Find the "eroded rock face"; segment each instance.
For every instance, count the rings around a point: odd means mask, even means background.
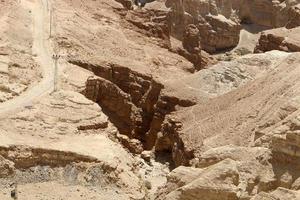
[[[97,130],[104,129],[108,127],[108,121],[107,117],[102,112],[100,107],[92,101],[88,100],[82,95],[78,93],[69,91],[61,91],[53,94],[50,98],[44,99],[44,101],[36,106],[29,105],[28,108],[17,114],[10,119],[11,120],[18,124],[16,128],[24,133],[32,132],[33,129],[37,131],[33,133],[39,135],[43,137],[51,138],[53,135],[58,134],[62,135],[69,134],[75,134],[80,131],[89,130]],[[36,121],[35,125],[31,124]]]
[[[300,28],[298,27],[299,28],[288,29],[284,28],[274,29],[262,32],[258,43],[256,47],[255,48],[254,52],[258,53],[260,52],[264,52],[273,50],[277,50],[291,52],[299,52],[300,50],[300,37],[299,39],[300,32]]]
[[[227,49],[235,47],[238,44],[239,40],[239,35],[241,27],[239,23],[227,18],[222,15],[208,15],[204,18],[199,20],[197,27],[199,28],[201,40],[201,45],[205,51],[212,53],[218,51]]]
[[[146,10],[142,9],[138,9],[131,11],[122,10],[122,9],[117,12],[130,24],[123,24],[125,27],[136,30],[136,31],[146,35],[146,36],[155,38],[159,39],[157,44],[165,48],[169,48],[170,46],[170,35],[167,22],[167,12],[162,10],[154,10],[148,9]]]
[[[239,40],[240,23],[251,23],[268,27],[282,27],[293,28],[299,26],[299,19],[300,15],[299,8],[299,1],[270,1],[266,0],[262,1],[250,1],[246,0],[240,1],[229,0],[221,1],[198,1],[190,0],[186,1],[176,0],[170,0],[166,2],[166,6],[171,8],[171,12],[169,15],[170,26],[173,34],[180,38],[182,38],[186,25],[192,23],[196,25],[200,31],[201,45],[203,49],[209,52],[213,52],[224,49],[233,47],[237,45]]]
[[[297,198],[298,192],[290,191],[299,189],[300,176],[299,101],[299,55],[276,51],[244,56],[229,62],[221,62],[216,65],[203,69],[203,63],[209,63],[211,57],[203,51],[201,45],[211,52],[235,46],[238,41],[240,23],[255,23],[268,26],[280,26],[289,20],[287,6],[296,13],[297,1],[204,1],[177,1],[170,16],[175,24],[169,24],[182,40],[182,53],[169,51],[170,34],[166,28],[166,12],[147,9],[126,11],[113,1],[105,0],[92,1],[56,0],[53,4],[56,29],[52,39],[54,46],[70,57],[60,57],[59,86],[63,89],[37,99],[9,116],[1,116],[0,126],[0,171],[0,199],[11,191],[9,187],[2,189],[7,177],[15,175],[13,179],[20,183],[20,190],[24,199],[45,199],[43,192],[55,199],[62,199],[66,196],[73,199],[152,199],[157,188],[161,187],[156,199],[243,200],[277,198]],[[66,89],[72,88],[71,79],[87,83],[82,95]],[[287,27],[291,27],[298,23],[296,14],[292,20],[288,21]],[[0,47],[0,61],[7,57],[6,49]],[[279,47],[292,49],[291,43],[281,42]],[[39,2],[20,1],[22,6],[34,5]],[[131,10],[131,1],[122,1],[124,6]],[[173,166],[178,167],[169,174],[166,181],[165,176]],[[195,73],[191,62],[202,70]],[[0,69],[6,73],[7,69],[5,63]],[[11,64],[11,68],[21,68],[21,65]],[[279,8],[281,15],[274,15]],[[2,16],[0,11],[0,33]],[[173,43],[180,42],[171,37]],[[183,35],[178,31],[182,27]]]
[[[188,26],[187,24],[184,34],[182,44],[183,46],[188,52],[193,53],[199,53],[199,51],[201,48],[200,42],[199,31],[197,27],[193,24],[189,24]]]
[[[186,26],[182,42],[182,47],[183,48],[179,47],[175,49],[171,49],[171,51],[173,51],[184,57],[192,63],[193,63],[195,68],[197,71],[202,69],[215,63],[215,59],[203,50],[201,48],[199,30],[194,24],[190,24]]]
[[[15,170],[14,163],[6,159],[0,155],[0,178],[6,178],[12,176],[15,172]]]
[[[262,73],[252,82],[244,83],[228,93],[218,94],[206,104],[203,98],[201,103],[206,105],[199,111],[196,105],[172,113],[166,117],[162,132],[166,138],[162,137],[160,144],[169,145],[176,165],[191,165],[201,169],[189,168],[184,168],[186,179],[180,178],[171,178],[165,188],[160,191],[168,194],[163,198],[178,199],[197,199],[198,195],[192,196],[196,187],[195,183],[202,174],[229,159],[232,166],[236,166],[236,173],[238,177],[237,184],[231,185],[231,189],[238,188],[230,198],[243,199],[271,199],[280,198],[298,199],[298,193],[289,189],[299,188],[299,123],[299,92],[298,85],[293,85],[298,79],[296,75],[299,71],[298,65],[299,61],[298,53],[290,55],[282,52],[273,52],[273,56],[277,56],[277,61],[273,64],[265,62],[266,71]],[[223,122],[219,130],[215,129],[215,114],[211,112],[204,114],[206,109],[210,110],[215,107],[206,107],[216,100],[216,111],[225,114],[221,119]],[[253,112],[245,106],[237,108],[240,103],[255,106],[265,105],[260,109]],[[183,132],[185,125],[184,119],[189,119],[189,115],[194,115],[194,127],[190,119],[187,128],[187,132]],[[245,59],[241,62],[249,64],[253,61],[259,62],[259,57],[249,59]],[[237,115],[240,109],[242,121],[229,117]],[[230,145],[234,141],[243,146],[221,145],[226,143],[227,138]],[[232,98],[234,95],[239,103],[231,107]],[[288,81],[294,86],[286,85],[277,81]],[[197,115],[203,115],[205,119],[200,121]],[[277,91],[285,96],[278,99]],[[206,136],[213,129],[212,138]],[[174,113],[185,113],[183,118]],[[215,183],[213,176],[206,179]],[[227,134],[225,126],[231,124]],[[231,98],[227,103],[222,104],[226,98]],[[188,174],[193,174],[196,178],[189,178]],[[213,196],[207,196],[213,199],[223,198]],[[267,54],[259,54],[255,56],[264,56],[263,61]],[[271,83],[264,89],[266,81]],[[200,182],[199,184],[198,192],[202,191]],[[243,144],[245,138],[249,138],[249,141]],[[288,91],[280,87],[292,88]],[[232,108],[235,114],[229,114]],[[176,175],[176,169],[170,176]],[[256,102],[251,101],[252,97],[256,99]],[[246,129],[250,134],[246,137]],[[233,125],[233,119],[238,123]],[[256,147],[241,147],[251,145]],[[279,62],[279,55],[283,56]],[[259,96],[255,97],[260,89]],[[267,103],[258,103],[257,100]],[[201,197],[206,195],[198,193]],[[224,198],[229,198],[225,193]],[[244,124],[246,119],[248,125]],[[245,112],[250,112],[245,116]],[[285,79],[286,74],[289,78]],[[265,106],[269,107],[267,111]],[[240,135],[242,139],[239,142]],[[198,76],[205,71],[203,70]],[[257,76],[248,74],[253,77]],[[279,91],[287,91],[282,93]],[[221,135],[216,135],[221,132]]]
[[[118,2],[122,4],[124,8],[129,9],[127,10],[132,10],[133,8],[133,4],[134,6],[133,1],[127,0],[115,0]]]
[[[277,65],[287,58],[288,54],[279,52],[269,52],[269,53],[253,55],[247,55],[231,62],[223,62],[215,65],[207,69],[202,70],[186,78],[179,80],[175,80],[167,84],[169,90],[165,96],[175,95],[179,99],[189,98],[198,105],[191,104],[175,111],[175,109],[164,118],[156,145],[157,151],[164,150],[169,150],[172,154],[176,166],[181,165],[188,165],[189,161],[194,158],[195,154],[200,153],[202,150],[212,146],[210,144],[217,146],[229,139],[222,134],[234,134],[229,127],[225,129],[229,122],[223,119],[228,119],[227,109],[227,105],[229,110],[233,109],[235,114],[237,112],[236,107],[230,107],[232,99],[224,101],[220,99],[230,98],[229,95],[235,95],[229,91],[234,91],[241,95],[246,95],[243,93],[239,93],[238,89],[244,87],[248,83],[264,74],[268,74],[275,69]],[[215,112],[224,112],[224,116],[220,119],[222,122],[222,126],[216,126],[215,121],[219,119]],[[206,116],[217,117],[215,120],[208,120]],[[226,140],[216,140],[215,137],[226,138]],[[217,105],[225,103],[221,110]],[[244,110],[243,106],[237,110]],[[211,108],[214,112],[209,111]],[[156,104],[157,107],[161,104]],[[168,103],[169,106],[173,104]],[[241,102],[239,98],[238,102]],[[192,121],[190,118],[192,115]],[[239,142],[245,142],[244,140]]]
[[[101,105],[109,114],[121,133],[127,135],[131,139],[135,138],[143,141],[145,137],[145,133],[149,130],[155,112],[154,107],[160,94],[163,85],[146,75],[140,74],[125,67],[112,65],[111,68],[104,68],[97,67],[94,69],[99,71],[95,74],[105,78],[96,77],[87,81],[87,87],[85,94],[88,98],[93,100]],[[106,72],[101,71],[105,69]]]

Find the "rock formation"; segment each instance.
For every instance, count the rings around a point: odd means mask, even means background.
[[[250,1],[246,0],[240,1],[227,0],[223,1],[197,1],[189,0],[185,1],[177,0],[168,0],[166,3],[167,7],[171,8],[169,22],[173,34],[180,38],[183,36],[185,26],[191,23],[195,24],[199,29],[201,40],[201,45],[203,49],[209,52],[216,52],[216,51],[234,47],[239,43],[240,24],[253,24],[260,25],[272,28],[277,27],[282,27],[293,28],[299,26],[299,19],[300,15],[299,8],[299,1]]]
[[[132,199],[159,200],[238,200],[299,199],[300,179],[300,105],[299,0],[264,0],[260,1],[210,0],[170,0],[147,3],[144,8],[136,8],[130,0],[63,0],[19,1],[7,0],[0,2],[0,200],[10,200],[13,193],[20,199],[40,200],[55,199],[106,199],[127,200]]]
[[[259,52],[264,52],[274,50],[278,50],[290,52],[299,52],[300,50],[300,41],[299,36],[300,32],[300,28],[287,29],[285,28],[277,28],[279,29],[274,29],[262,32],[258,43],[256,47],[255,48],[254,52],[258,53]]]
[[[188,24],[190,25],[187,25],[183,36],[182,43],[182,47],[179,47],[175,49],[170,50],[173,51],[184,57],[192,63],[193,63],[196,70],[198,71],[202,69],[215,63],[215,59],[207,53],[201,49],[199,33],[199,29],[193,24]]]
[[[8,160],[7,160],[1,156],[0,157],[0,178],[6,178],[12,176],[14,173],[15,172],[14,163]]]

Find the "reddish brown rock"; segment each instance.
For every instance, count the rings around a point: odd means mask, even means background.
[[[173,51],[184,57],[192,63],[193,63],[196,71],[200,70],[206,67],[215,63],[216,62],[214,58],[203,50],[201,50],[200,38],[200,34],[199,30],[196,25],[192,24],[190,24],[186,26],[185,31],[183,37],[182,44],[183,48],[179,47],[175,49],[171,49],[171,51]]]
[[[207,15],[203,20],[199,20],[199,22],[197,25],[200,31],[201,43],[202,48],[206,51],[210,53],[212,53],[221,50],[228,49],[234,47],[238,44],[241,27],[239,23],[227,18],[222,15]]]
[[[256,47],[255,48],[254,52],[258,53],[259,52],[264,52],[274,50],[278,50],[290,52],[299,52],[300,50],[300,36],[299,38],[300,32],[300,27],[291,29],[282,28],[274,29],[262,32],[258,43]]]
[[[123,23],[123,26],[132,30],[134,30],[145,35],[149,37],[155,38],[159,39],[157,44],[163,47],[168,48],[170,47],[170,36],[169,29],[167,23],[167,12],[162,10],[152,10],[148,9],[146,10],[142,9],[138,9],[129,11],[120,9],[118,12],[127,23]]]

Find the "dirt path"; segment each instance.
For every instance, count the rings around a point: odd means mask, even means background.
[[[50,45],[49,36],[49,25],[50,21],[49,19],[48,4],[48,0],[37,0],[32,2],[28,0],[21,0],[20,4],[25,7],[30,8],[33,14],[33,55],[36,55],[35,60],[39,63],[42,68],[43,74],[43,78],[38,84],[31,88],[26,91],[19,96],[13,99],[0,104],[0,116],[9,112],[13,112],[24,107],[25,106],[29,106],[33,101],[37,99],[41,96],[53,90],[54,66]]]

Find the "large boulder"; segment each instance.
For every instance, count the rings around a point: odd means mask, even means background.
[[[239,36],[241,27],[239,23],[227,18],[222,15],[207,15],[204,20],[198,21],[200,22],[196,25],[199,27],[201,40],[201,44],[203,47],[203,49],[211,53],[215,52],[219,50],[222,50],[234,47],[238,44],[239,40]]]
[[[169,174],[167,184],[160,191],[158,199],[232,199],[242,199],[248,200],[262,191],[267,192],[272,191],[278,187],[291,187],[288,183],[292,183],[292,179],[290,177],[288,172],[281,174],[276,166],[272,165],[272,161],[273,159],[271,151],[267,148],[259,147],[240,147],[231,145],[211,149],[205,152],[198,158],[194,158],[193,165],[199,168],[181,166],[175,169]],[[213,193],[214,188],[218,188],[218,192]],[[237,179],[233,179],[234,176],[238,177]],[[221,194],[223,196],[217,196]]]
[[[159,190],[157,197],[157,200],[160,200],[164,198],[165,196],[166,195],[177,189],[190,183],[196,179],[203,173],[203,169],[191,167],[180,166],[171,171],[167,177],[167,184]]]
[[[258,43],[256,47],[255,48],[255,52],[264,52],[274,50],[278,50],[290,52],[299,52],[300,50],[300,37],[299,39],[300,31],[300,27],[296,27],[298,28],[289,29],[283,28],[274,29],[262,32]]]
[[[188,173],[186,176],[188,177],[181,177],[178,182],[182,182],[184,184],[186,180],[193,180],[189,183],[169,193],[163,198],[160,195],[159,199],[172,200],[203,200],[201,199],[217,200],[221,199],[226,200],[238,200],[237,194],[238,190],[237,186],[239,181],[239,176],[237,166],[235,161],[228,159],[223,161],[206,169],[202,171],[202,174],[200,170],[189,170],[194,174],[199,177],[194,180]]]

